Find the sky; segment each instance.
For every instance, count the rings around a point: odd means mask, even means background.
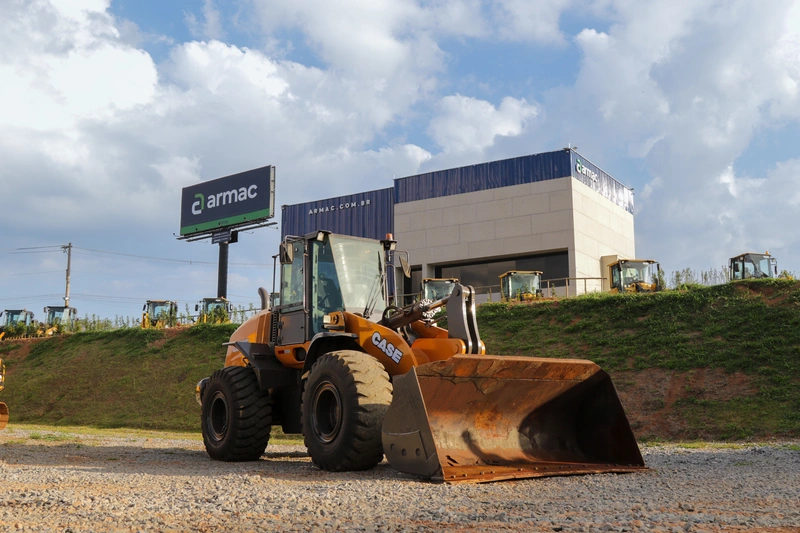
[[[42,320],[42,307],[63,302],[67,255],[61,247],[71,242],[71,304],[83,315],[139,317],[145,299],[176,299],[181,309],[216,293],[218,246],[178,241],[181,188],[265,165],[276,165],[276,207],[392,186],[392,179],[430,171],[555,150],[570,145],[635,192],[636,255],[659,260],[664,271],[721,269],[730,257],[746,251],[771,251],[781,269],[799,272],[800,138],[800,1],[705,0],[328,0],[0,0],[0,309],[28,308]],[[272,286],[272,259],[281,237],[278,226],[244,233],[230,248],[228,295],[235,305],[258,305],[257,288]]]

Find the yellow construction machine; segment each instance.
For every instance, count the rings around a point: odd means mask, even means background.
[[[638,471],[646,467],[610,377],[594,363],[584,360],[487,355],[477,329],[474,290],[458,283],[446,298],[399,308],[388,304],[387,268],[397,256],[407,277],[411,273],[390,235],[383,242],[320,231],[300,237],[286,237],[279,248],[279,305],[270,308],[268,291],[259,288],[263,310],[243,324],[231,335],[224,367],[198,383],[195,392],[200,406],[204,447],[211,458],[226,461],[258,460],[268,445],[271,426],[280,424],[285,434],[301,433],[313,463],[325,471],[369,470],[385,458],[400,471],[443,482],[477,482],[571,474]],[[430,314],[446,307],[448,330],[433,326]]]
[[[607,273],[611,293],[657,292],[664,289],[659,280],[660,265],[655,260],[619,259],[608,264]]]
[[[729,274],[731,280],[774,278],[778,278],[777,259],[771,256],[769,252],[762,253],[749,252],[738,255],[729,259]]]
[[[154,328],[159,329],[171,327],[177,325],[177,302],[166,300],[149,300],[144,304],[141,325],[142,329],[149,329]]]
[[[423,278],[421,285],[421,295],[422,299],[432,301],[440,300],[449,296],[455,285],[460,281],[456,278]]]
[[[0,430],[4,429],[7,425],[9,417],[9,413],[8,408],[6,404],[0,401]],[[5,378],[5,366],[3,363],[2,358],[0,358],[0,391],[4,390]]]
[[[203,299],[195,305],[195,310],[198,314],[197,323],[209,323],[216,324],[229,323],[231,314],[233,310],[232,305],[225,297],[210,298],[203,298]]]
[[[542,271],[508,271],[500,276],[501,298],[502,301],[531,301],[542,297],[541,282]]]
[[[30,334],[30,326],[35,326],[34,313],[25,309],[7,309],[0,312],[0,318],[4,318],[0,324],[0,339],[5,338],[24,337]]]
[[[62,332],[72,326],[77,316],[77,309],[67,306],[48,306],[43,309],[46,318],[44,324],[42,324],[43,328],[42,334],[49,336]]]

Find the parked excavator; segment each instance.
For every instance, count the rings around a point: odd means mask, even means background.
[[[762,253],[749,252],[741,254],[735,257],[730,258],[729,263],[729,274],[731,280],[755,279],[768,278],[777,278],[778,274],[777,259],[771,256],[769,252]]]
[[[149,300],[144,304],[141,325],[142,329],[149,329],[153,328],[160,329],[171,327],[177,325],[177,302],[166,300]]]
[[[225,298],[221,297],[213,298],[203,298],[203,299],[195,305],[195,312],[199,313],[197,319],[197,323],[209,323],[216,324],[229,323],[231,314],[233,310],[232,304]]]
[[[531,301],[542,298],[541,281],[542,271],[509,271],[500,275],[501,301]]]
[[[650,259],[643,260],[637,259],[619,259],[608,264],[607,271],[610,292],[619,293],[657,292],[664,289],[659,280],[660,264]]]
[[[226,461],[258,461],[268,445],[272,425],[280,424],[285,434],[301,433],[314,465],[329,472],[372,469],[385,457],[398,471],[445,483],[478,482],[572,474],[637,471],[646,468],[610,376],[588,360],[487,355],[477,327],[474,289],[457,283],[447,297],[428,303],[419,301],[401,308],[389,305],[388,270],[398,258],[407,277],[411,272],[391,235],[380,241],[318,231],[301,237],[285,236],[278,252],[280,304],[270,309],[268,291],[259,288],[263,310],[240,326],[231,336],[224,366],[198,383],[194,392],[200,405],[203,442],[211,459]],[[447,330],[432,325],[431,314],[444,306],[447,312]]]
[[[0,401],[0,430],[4,429],[7,425],[9,418],[9,412],[8,408],[6,404]],[[0,358],[0,391],[4,390],[5,380],[5,366],[3,363],[2,358]]]

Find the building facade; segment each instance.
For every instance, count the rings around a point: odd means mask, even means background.
[[[601,256],[635,257],[633,192],[574,150],[566,149],[399,178],[391,188],[282,207],[282,234],[300,235],[320,229],[372,238],[383,238],[386,233],[393,233],[400,249],[408,252],[413,275],[398,287],[399,293],[409,296],[419,292],[422,278],[455,278],[474,287],[479,295],[478,301],[497,300],[500,275],[509,270],[542,270],[543,285],[560,294],[603,290],[606,273],[601,271]]]

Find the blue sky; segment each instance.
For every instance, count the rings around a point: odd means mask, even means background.
[[[66,260],[58,245],[74,243],[72,301],[82,314],[137,316],[145,299],[178,299],[183,307],[215,292],[217,249],[209,244],[177,242],[179,193],[183,186],[269,164],[278,167],[278,206],[390,186],[392,177],[558,149],[570,144],[636,192],[637,255],[658,259],[666,271],[719,269],[732,254],[770,249],[784,269],[800,271],[797,224],[800,201],[800,8],[797,1],[771,1],[769,10],[754,1],[678,0],[540,0],[345,0],[323,3],[306,0],[177,0],[171,1],[33,0],[5,4],[0,67],[0,187],[6,200],[0,212],[4,238],[0,248],[0,308],[28,307],[41,314],[41,307],[59,303]],[[229,293],[236,304],[256,303],[256,287],[271,285],[271,260],[280,232],[264,228],[245,235],[232,248]],[[30,255],[18,248],[53,246]]]

